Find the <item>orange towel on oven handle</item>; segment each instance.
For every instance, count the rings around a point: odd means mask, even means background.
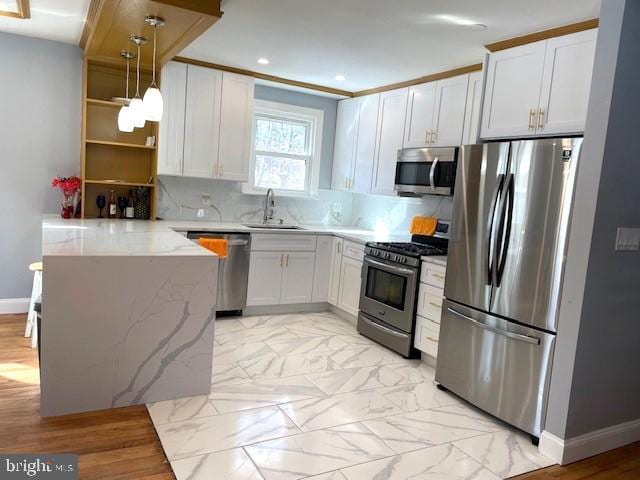
[[[412,220],[410,230],[411,235],[433,235],[436,230],[438,220],[437,218],[422,216],[415,216]]]
[[[215,253],[221,258],[226,258],[228,254],[228,240],[225,239],[209,238],[202,237],[198,239],[199,245]]]

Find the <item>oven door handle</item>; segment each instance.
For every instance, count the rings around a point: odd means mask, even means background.
[[[439,162],[439,158],[435,156],[434,160],[431,165],[429,176],[430,182],[430,186],[435,189],[435,173],[437,166]]]
[[[396,273],[403,274],[408,276],[412,276],[416,275],[415,270],[407,268],[389,264],[378,261],[368,257],[364,257],[364,263],[368,265],[372,265],[373,266],[378,267],[390,273]]]

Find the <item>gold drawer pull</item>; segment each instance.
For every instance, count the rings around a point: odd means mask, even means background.
[[[427,340],[429,340],[435,343],[438,343],[438,339],[431,337],[427,337]]]
[[[433,306],[435,308],[442,308],[442,305],[441,304],[437,304],[433,302],[429,302],[429,305]]]
[[[441,274],[433,272],[432,271],[432,275],[437,278],[444,280],[445,278],[445,276]]]

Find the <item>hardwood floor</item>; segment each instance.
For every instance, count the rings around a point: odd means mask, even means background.
[[[39,382],[37,350],[29,348],[29,339],[23,338],[25,315],[0,315],[0,453],[79,453],[79,479],[119,479],[161,480],[175,479],[145,407],[139,406],[100,411],[45,419],[39,416]]]
[[[39,396],[37,351],[29,348],[29,339],[23,338],[25,315],[0,315],[0,453],[79,453],[79,479],[117,479],[156,480],[175,479],[145,407],[138,406],[44,419],[39,416]],[[555,466],[513,478],[522,480],[640,480],[640,441],[622,448],[563,467]]]

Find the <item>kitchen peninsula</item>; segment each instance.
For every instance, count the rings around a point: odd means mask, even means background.
[[[41,415],[48,416],[146,403],[209,393],[210,387],[217,285],[218,257],[159,223],[121,220],[66,220],[47,215],[42,224],[43,289],[41,347]]]

